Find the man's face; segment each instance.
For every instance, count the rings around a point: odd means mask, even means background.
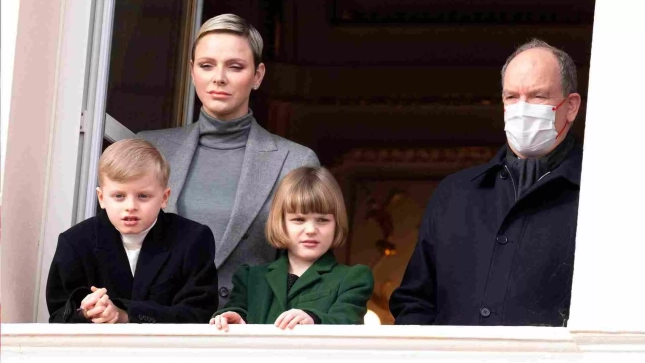
[[[510,105],[520,101],[532,104],[541,104],[554,106],[559,105],[566,97],[567,99],[556,112],[555,123],[555,130],[560,133],[553,147],[550,151],[554,148],[564,139],[570,127],[567,123],[572,123],[577,113],[580,100],[579,94],[563,95],[558,61],[549,49],[535,48],[519,53],[508,65],[504,78],[502,95],[504,106]]]

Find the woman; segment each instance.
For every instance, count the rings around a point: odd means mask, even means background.
[[[166,211],[176,213],[209,226],[214,234],[216,247],[215,262],[218,271],[220,308],[227,302],[232,286],[232,276],[241,264],[258,265],[274,261],[277,252],[265,241],[264,231],[274,187],[289,171],[301,166],[319,166],[319,161],[312,150],[272,134],[257,124],[248,105],[251,91],[259,88],[265,73],[265,67],[261,60],[263,41],[258,31],[241,18],[232,14],[223,14],[210,19],[203,24],[193,46],[191,58],[191,75],[197,94],[203,105],[197,122],[181,128],[142,132],[138,135],[156,145],[170,162],[172,170],[169,183],[171,192]]]

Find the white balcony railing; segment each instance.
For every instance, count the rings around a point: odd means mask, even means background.
[[[341,361],[364,362],[405,360],[409,362],[520,362],[544,360],[566,362],[645,362],[645,332],[589,331],[573,331],[566,328],[522,327],[432,327],[410,326],[299,326],[291,331],[282,331],[270,325],[233,325],[228,333],[223,333],[208,325],[52,325],[44,324],[2,324],[2,362],[26,361],[35,362],[63,359],[67,362],[89,362],[122,360],[145,362],[175,361],[179,357],[189,359],[185,362],[220,361],[224,359],[263,358],[262,362]]]

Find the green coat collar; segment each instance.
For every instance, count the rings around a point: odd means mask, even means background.
[[[321,279],[321,275],[330,271],[338,263],[331,249],[324,254],[311,266],[301,275],[292,287],[287,294],[287,281],[289,262],[288,257],[288,253],[284,253],[275,261],[268,266],[266,275],[266,279],[273,292],[274,296],[282,306],[284,312],[287,310],[287,302],[294,296],[304,289],[316,283]]]

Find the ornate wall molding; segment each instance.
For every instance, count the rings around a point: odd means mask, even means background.
[[[498,147],[476,146],[468,146],[466,147],[436,147],[414,148],[360,148],[352,150],[343,156],[338,164],[330,168],[336,177],[346,181],[359,178],[385,179],[392,178],[416,178],[424,176],[428,178],[442,178],[451,173],[473,166],[488,162],[497,153]]]

